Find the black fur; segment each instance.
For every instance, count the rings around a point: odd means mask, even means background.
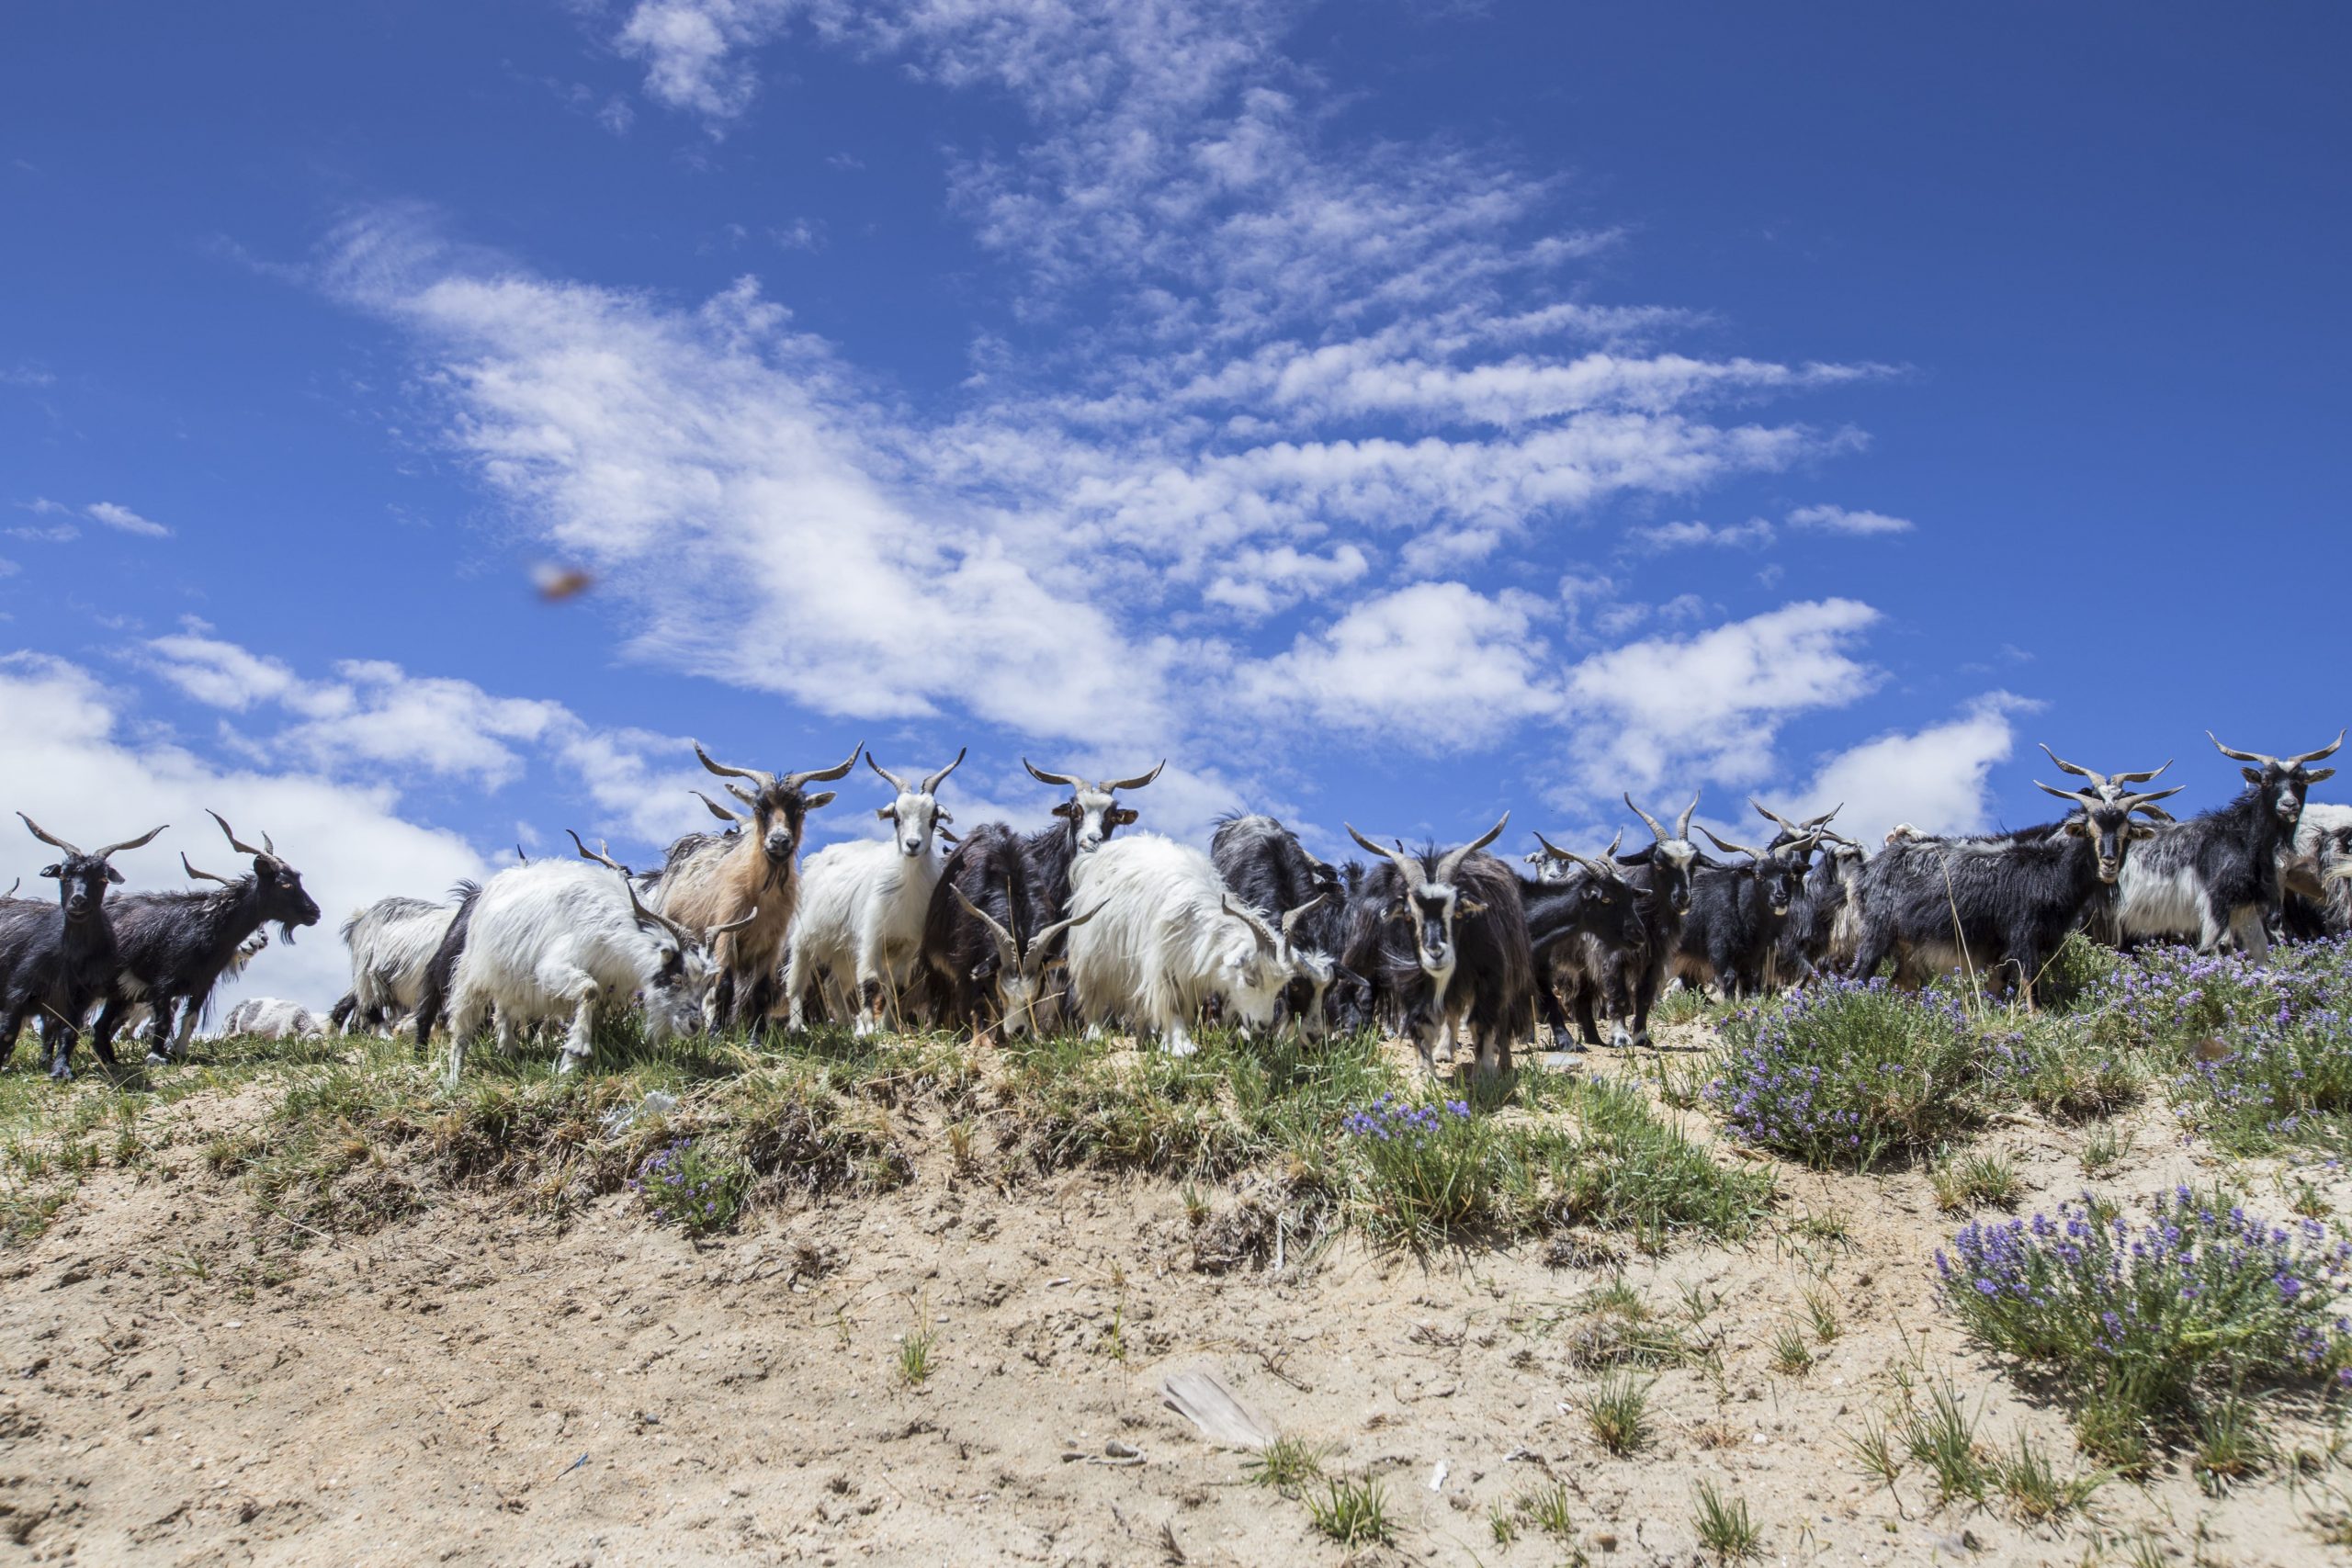
[[[994,1022],[996,993],[991,982],[1001,959],[993,936],[956,900],[955,889],[1006,929],[1024,953],[1035,933],[1059,916],[1047,916],[1034,893],[1024,840],[1005,823],[987,823],[967,831],[944,865],[927,908],[915,987],[936,1025],[978,1030]]]
[[[415,1045],[420,1053],[425,1050],[450,998],[456,965],[465,948],[472,911],[482,890],[480,884],[463,879],[451,889],[450,898],[457,908],[452,920],[428,964],[420,986],[415,1019]]]
[[[1459,1017],[1479,1050],[1481,1063],[1510,1071],[1512,1047],[1533,1037],[1536,999],[1535,967],[1517,876],[1504,862],[1481,851],[1465,857],[1452,883],[1458,900],[1450,930],[1454,964],[1441,1007],[1435,981],[1421,966],[1402,874],[1388,863],[1369,867],[1348,910],[1348,938],[1340,960],[1349,970],[1369,981],[1378,1002],[1394,1012],[1405,1031],[1433,1044],[1448,1013]],[[1427,846],[1418,856],[1426,875],[1434,877],[1443,852]]]
[[[1555,882],[1521,877],[1520,887],[1537,980],[1538,998],[1557,1043],[1566,1048],[1572,1042],[1568,1018],[1562,1010],[1563,995],[1575,1017],[1575,1043],[1584,1045],[1601,1043],[1595,1013],[1600,988],[1587,982],[1600,972],[1605,955],[1636,946],[1643,937],[1640,889],[1620,876],[1596,875],[1581,867],[1573,867],[1565,879]]]
[[[281,940],[291,944],[295,929],[316,924],[321,909],[303,888],[299,872],[273,855],[256,854],[253,874],[209,891],[168,891],[132,895],[118,900],[113,917],[119,956],[92,1032],[92,1046],[105,1055],[124,1012],[142,1002],[152,1010],[151,1052],[159,1056],[169,1054],[174,1022],[183,1006],[200,1015],[223,971],[237,959],[239,947],[266,922],[278,924]]]
[[[1299,921],[1294,934],[1296,946],[1337,959],[1344,948],[1347,933],[1346,893],[1340,870],[1311,855],[1295,835],[1276,819],[1261,814],[1221,817],[1211,840],[1211,857],[1222,879],[1238,898],[1278,923],[1282,916],[1321,898]],[[1366,979],[1340,964],[1325,995],[1325,1019],[1337,1029],[1352,1030],[1368,1026],[1372,1017],[1372,987]],[[1284,991],[1280,1017],[1290,1015],[1309,1005],[1309,983],[1295,978]]]
[[[52,1077],[70,1077],[70,1056],[83,1021],[113,971],[117,946],[105,897],[109,886],[123,879],[101,856],[71,854],[43,871],[61,884],[58,904],[12,898],[0,905],[0,1066],[7,1064],[27,1017],[39,1015],[43,1049]],[[93,1044],[109,1068],[115,1061],[111,1047]]]

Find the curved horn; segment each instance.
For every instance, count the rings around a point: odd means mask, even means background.
[[[1677,837],[1688,840],[1690,824],[1701,801],[1701,792],[1695,792],[1692,801],[1678,819]]]
[[[1758,815],[1792,837],[1796,836],[1804,831],[1804,828],[1774,812],[1753,797],[1749,797],[1748,803]]]
[[[758,795],[738,785],[730,783],[724,786],[726,792],[741,804],[756,810],[758,804]]]
[[[1439,880],[1450,882],[1464,862],[1471,855],[1484,849],[1499,838],[1507,826],[1510,813],[1506,811],[1496,825],[1476,840],[1449,852],[1440,862],[1437,874]]]
[[[898,794],[911,793],[903,780],[897,775],[883,768],[869,753],[865,758],[870,768],[888,782]]]
[[[1285,912],[1281,918],[1280,928],[1284,944],[1295,945],[1297,925],[1306,915],[1328,900],[1329,894],[1318,894],[1312,898]]]
[[[79,857],[83,853],[77,847],[50,833],[41,828],[25,813],[17,811],[19,818],[37,839],[62,851],[70,857]]]
[[[269,849],[256,849],[239,840],[227,822],[219,813],[210,811],[208,807],[208,813],[220,826],[232,847],[236,852],[259,857],[275,855]],[[265,835],[266,845],[267,840]]]
[[[720,805],[698,790],[692,790],[692,794],[701,800],[712,816],[721,820],[739,824],[747,819],[742,815]]]
[[[1035,778],[1046,784],[1075,789],[1081,786],[1081,781],[1074,775],[1049,773],[1038,768],[1024,757],[1022,761],[1023,767]]]
[[[1000,960],[1006,964],[1017,964],[1020,955],[1018,945],[1010,932],[984,910],[978,908],[965,893],[960,886],[950,882],[950,890],[967,912],[984,925],[1000,949]],[[1038,946],[1045,941],[1045,934],[1040,935]],[[1053,930],[1059,931],[1063,926],[1056,926]]]
[[[2162,791],[2125,795],[2117,802],[2127,810],[2146,810],[2151,803],[2180,793],[2186,786],[2174,786]],[[2166,815],[2159,812],[2154,814],[2162,818]]]
[[[194,868],[183,851],[180,857],[182,861],[184,871],[191,880],[209,880],[224,886],[232,886],[230,879]]]
[[[2224,746],[2209,728],[2207,732],[2210,741],[2225,756],[2244,762],[2279,765],[2280,760],[2265,754],[2244,751]]]
[[[1605,852],[1605,857],[1613,863],[1617,854],[1623,834],[1622,827],[1613,837],[1611,844]]]
[[[756,904],[741,918],[713,928],[707,934],[707,940],[714,940],[718,936],[747,927],[758,919],[760,911]],[[681,940],[684,939],[682,931]]]
[[[1091,920],[1100,912],[1102,906],[1098,905],[1082,913],[1050,925],[1037,933],[1023,961],[1024,967],[1034,966],[1039,962],[1054,939]]]
[[[921,794],[934,794],[939,786],[961,763],[967,755],[967,748],[960,748],[956,758],[948,764],[932,774],[926,776],[922,783]]]
[[[2340,729],[2338,737],[2327,746],[2315,751],[2283,759],[2290,766],[2323,760],[2332,755],[2343,745],[2346,732]]]
[[[581,859],[603,864],[617,872],[625,878],[634,877],[634,874],[630,869],[611,858],[608,852],[608,842],[601,840],[597,852],[589,851],[578,834],[567,827],[565,830],[573,840]]]
[[[1808,829],[1823,827],[1834,819],[1844,809],[1841,802],[1828,811],[1804,820],[1802,826]]]
[[[1393,850],[1384,848],[1366,838],[1350,824],[1343,822],[1343,826],[1354,840],[1366,851],[1389,860],[1396,867],[1408,890],[1417,889],[1425,885],[1428,879],[1425,870],[1418,858],[1407,855],[1400,846]]]
[[[13,897],[21,886],[21,875],[12,881],[12,885],[6,895],[0,895],[0,898]]]
[[[1631,800],[1630,795],[1626,794],[1622,797],[1629,808],[1649,827],[1657,841],[1663,842],[1669,837],[1660,823]]]
[[[2094,790],[2105,794],[2110,784],[2108,776],[2061,758],[2044,743],[2036,743],[2062,772],[2082,777],[2090,782]]]
[[[1138,789],[1150,784],[1159,775],[1166,766],[1165,758],[1149,772],[1143,775],[1128,779],[1106,783],[1102,785],[1105,793],[1115,793],[1119,791]]]
[[[1223,912],[1245,924],[1250,931],[1259,946],[1269,958],[1278,958],[1281,954],[1280,942],[1261,918],[1252,911],[1236,906],[1228,895],[1220,895]]]
[[[2033,781],[2038,788],[2057,797],[2067,800],[2086,808],[2107,803],[2104,796],[2086,792],[2072,792],[2037,781]]]
[[[96,852],[96,858],[105,859],[117,852],[141,847],[149,842],[167,828],[169,824],[164,824],[144,834],[130,840],[105,846]]]
[[[1572,863],[1594,875],[1607,874],[1600,863],[1572,851],[1563,849],[1551,843],[1538,831],[1535,836],[1545,853],[1553,858]]]
[[[854,767],[863,751],[862,741],[854,750],[851,755],[842,762],[831,768],[793,773],[784,775],[783,782],[786,788],[797,788],[812,782],[833,782],[843,778]]]
[[[1700,829],[1718,849],[1727,853],[1743,854],[1755,861],[1760,861],[1765,857],[1758,852],[1747,846],[1724,840],[1703,827]]]
[[[719,763],[713,760],[696,741],[694,746],[695,753],[707,772],[722,777],[737,777],[752,780],[760,788],[764,789],[775,784],[775,775],[762,771],[739,768]]]
[[[654,925],[668,931],[683,946],[692,940],[683,928],[664,916],[647,908],[640,899],[632,881],[624,875],[623,886],[637,919],[640,925]]]

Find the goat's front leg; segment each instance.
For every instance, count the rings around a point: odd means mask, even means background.
[[[593,976],[575,970],[548,989],[573,1003],[573,1016],[561,1049],[558,1068],[559,1076],[571,1073],[589,1059],[593,1053],[594,1012],[601,990]]]

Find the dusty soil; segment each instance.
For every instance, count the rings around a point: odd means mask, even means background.
[[[2176,1461],[2143,1487],[2114,1481],[2064,1527],[2021,1527],[1998,1507],[1934,1507],[1915,1467],[1892,1493],[1862,1473],[1842,1439],[1894,1401],[1898,1369],[1923,1389],[1947,1372],[1983,1411],[1980,1440],[2005,1449],[2020,1427],[2078,1467],[2062,1415],[1964,1345],[1932,1301],[1929,1251],[1951,1228],[1918,1176],[1838,1179],[1785,1172],[1781,1219],[1739,1247],[1682,1243],[1652,1258],[1611,1237],[1626,1280],[1686,1326],[1685,1290],[1721,1296],[1695,1334],[1718,1337],[1721,1365],[1659,1371],[1645,1450],[1612,1459],[1589,1431],[1577,1299],[1617,1269],[1589,1247],[1410,1256],[1341,1240],[1317,1257],[1204,1274],[1178,1188],[1080,1173],[1011,1185],[952,1173],[940,1151],[899,1193],[762,1214],[739,1235],[700,1246],[650,1224],[623,1193],[563,1227],[464,1196],[375,1235],[325,1236],[293,1230],[205,1168],[205,1138],[261,1117],[266,1090],[175,1106],[185,1129],[145,1171],[96,1175],[49,1233],[0,1267],[0,1548],[24,1561],[98,1563],[1329,1563],[1351,1559],[1312,1529],[1305,1505],[1248,1482],[1241,1455],[1211,1448],[1159,1398],[1164,1375],[1207,1366],[1276,1427],[1330,1446],[1328,1469],[1379,1477],[1396,1522],[1396,1546],[1358,1550],[1352,1562],[1681,1563],[1698,1557],[1691,1493],[1702,1479],[1749,1503],[1770,1562],[2318,1562],[2345,1558],[2319,1536],[2352,1480],[2332,1461],[2291,1486],[2277,1476],[2211,1499]],[[2081,1190],[2080,1133],[2019,1122],[1982,1138],[2017,1160],[2041,1200]],[[2097,1190],[2132,1196],[2205,1171],[2151,1111],[2131,1122],[2136,1152]],[[1487,1509],[1553,1479],[1576,1497],[1576,1540],[1551,1539],[1524,1518],[1513,1544],[1496,1543]],[[1804,1316],[1806,1287],[1834,1298],[1843,1331],[1800,1376],[1770,1370],[1772,1334]],[[899,1376],[899,1337],[930,1323],[937,1370],[918,1388]],[[1113,1440],[1141,1451],[1142,1462],[1106,1463]],[[1228,1188],[1210,1194],[1220,1217],[1241,1200]]]

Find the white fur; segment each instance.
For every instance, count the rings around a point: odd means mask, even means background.
[[[249,1036],[277,1040],[321,1036],[326,1032],[324,1022],[299,1003],[272,998],[254,998],[240,1002],[232,1009],[222,1024],[223,1036]]]
[[[1194,1050],[1188,1028],[1211,996],[1223,998],[1227,1021],[1245,1027],[1268,1025],[1293,971],[1274,931],[1254,916],[1227,912],[1230,896],[1207,854],[1156,834],[1136,832],[1080,853],[1072,863],[1070,914],[1091,917],[1069,931],[1067,945],[1070,979],[1080,1014],[1093,1027],[1122,1018],[1180,1056]]]
[[[474,908],[465,950],[458,961],[452,987],[450,1083],[454,1087],[461,1072],[466,1047],[494,1004],[499,1048],[510,1051],[517,1029],[543,1019],[570,1014],[560,1068],[568,1072],[592,1053],[595,1013],[600,1003],[626,1006],[629,998],[642,991],[648,1035],[656,1041],[693,1031],[716,973],[703,943],[682,943],[668,928],[639,919],[620,875],[606,867],[549,859],[507,869],[490,878]],[[682,969],[673,983],[656,984],[671,955],[682,954]]]
[[[434,905],[424,911],[397,908],[388,909],[380,903],[355,912],[345,942],[350,951],[355,1011],[379,1012],[388,1020],[414,1012],[425,974],[457,912],[455,905]]]
[[[906,816],[900,816],[901,833],[891,840],[836,843],[808,858],[801,866],[801,897],[791,937],[785,976],[790,1021],[796,1028],[803,1025],[803,1002],[809,982],[822,972],[827,1011],[852,1020],[862,1035],[881,1027],[897,1010],[898,998],[910,981],[921,947],[925,915],[942,868],[926,814],[915,853],[906,852]]]

